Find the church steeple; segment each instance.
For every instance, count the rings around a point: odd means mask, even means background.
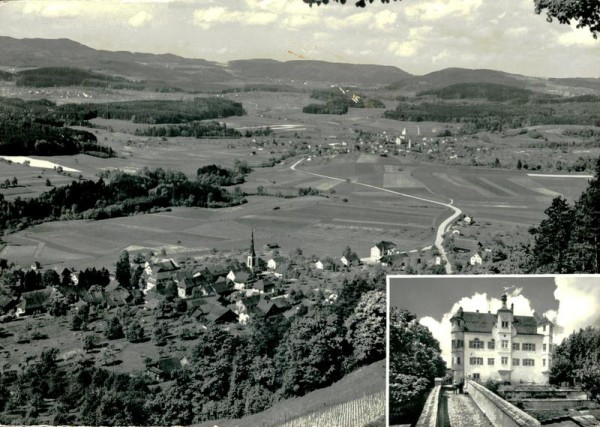
[[[252,228],[251,237],[251,243],[249,253],[247,259],[247,266],[250,270],[254,271],[254,270],[257,266],[257,257],[255,252],[254,241],[254,237],[253,230]]]

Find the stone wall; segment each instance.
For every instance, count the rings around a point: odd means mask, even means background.
[[[442,385],[436,385],[431,391],[424,406],[420,417],[415,427],[436,427],[438,418],[438,410],[441,391]]]
[[[534,418],[510,403],[504,400],[483,386],[473,381],[467,381],[467,386],[466,390],[480,409],[488,418],[495,427],[520,427],[541,426],[540,422]]]

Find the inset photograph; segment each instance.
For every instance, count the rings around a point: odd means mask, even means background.
[[[389,359],[387,373],[388,420],[390,426],[600,426],[600,276],[580,275],[530,276],[387,276],[388,316],[387,342]]]

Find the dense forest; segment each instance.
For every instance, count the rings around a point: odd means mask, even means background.
[[[282,316],[266,320],[258,317],[249,327],[248,334],[233,333],[221,326],[212,325],[202,333],[186,368],[175,372],[170,383],[156,387],[144,373],[129,375],[111,373],[103,368],[90,366],[85,357],[67,362],[58,361],[58,349],[46,348],[20,372],[0,377],[0,423],[7,424],[17,416],[25,424],[36,424],[40,411],[50,409],[54,415],[53,424],[90,425],[187,425],[220,418],[236,418],[262,411],[280,400],[305,394],[315,389],[327,386],[355,369],[382,359],[385,355],[385,275],[380,271],[371,274],[361,273],[341,284],[338,299],[333,303],[325,303],[322,297],[290,320]],[[119,332],[130,331],[131,315],[121,310],[110,324],[123,325]]]
[[[500,132],[504,130],[520,128],[538,125],[577,125],[600,126],[600,102],[574,102],[563,104],[542,104],[516,101],[503,103],[499,102],[451,101],[446,102],[442,101],[435,102],[429,101],[418,102],[412,101],[401,101],[395,110],[387,110],[383,117],[396,120],[417,122],[424,121],[434,121],[446,123],[461,123],[465,124],[464,128],[467,133],[474,133],[482,131]]]
[[[165,100],[154,100],[113,102],[98,104],[89,103],[85,104],[66,104],[57,108],[57,114],[66,120],[76,122],[97,117],[109,119],[129,120],[136,123],[163,124],[167,123],[171,124],[186,123],[202,120],[207,120],[232,116],[240,116],[246,113],[241,103],[219,98],[196,98],[173,101]]]
[[[113,89],[120,89],[141,90],[145,87],[143,83],[134,82],[124,78],[97,73],[77,68],[69,67],[45,67],[35,69],[20,71],[14,74],[12,79],[17,86],[34,87],[61,87],[70,86],[101,87]]]
[[[0,98],[0,155],[69,155],[83,153],[104,157],[110,157],[116,155],[111,148],[98,144],[96,137],[90,132],[68,128],[72,125],[87,125],[88,121],[96,117],[113,118],[143,123],[185,123],[181,126],[153,127],[140,133],[158,136],[230,137],[240,135],[237,131],[216,123],[200,123],[196,121],[245,114],[242,104],[219,98],[198,98],[182,101],[137,101],[100,104],[66,104],[59,106],[52,102],[46,100],[26,101],[14,98]]]
[[[559,273],[600,273],[600,158],[596,163],[594,177],[579,198],[572,204],[560,196],[556,197],[545,211],[546,218],[537,226],[530,228],[528,238],[506,244],[501,242],[492,248],[492,261],[488,268],[490,273]]]
[[[42,67],[39,68],[20,71],[13,73],[0,71],[0,80],[10,81],[14,82],[17,87],[31,87],[35,88],[58,87],[70,87],[74,86],[118,90],[133,90],[137,91],[146,90],[161,92],[181,92],[181,89],[163,81],[135,81],[119,76],[100,73],[74,67]]]
[[[324,104],[319,104],[313,103],[308,105],[303,108],[303,113],[312,114],[337,114],[339,115],[348,113],[348,108],[385,108],[385,104],[381,100],[373,98],[365,98],[364,96],[351,92],[351,90],[345,90],[338,87],[333,89],[315,89],[311,94],[311,98],[327,102]]]
[[[127,174],[119,171],[105,174],[108,182],[101,178],[96,182],[90,180],[74,181],[69,185],[55,188],[35,198],[24,200],[17,198],[12,201],[5,200],[0,194],[0,229],[10,232],[34,224],[53,220],[92,219],[96,220],[150,211],[170,206],[220,207],[240,204],[245,202],[242,192],[237,188],[229,192],[214,184],[209,173],[206,178],[201,173],[196,181],[191,181],[182,173],[160,169],[150,170],[146,168],[137,175]],[[240,175],[239,170],[230,174]]]
[[[417,94],[418,97],[427,96],[434,96],[441,99],[486,99],[489,101],[498,102],[511,101],[515,100],[520,101],[527,101],[534,94],[532,91],[520,88],[498,84],[486,83],[460,83],[443,87],[443,88],[424,91]]]
[[[255,129],[247,129],[243,134],[239,131],[233,128],[228,128],[226,124],[222,124],[216,121],[206,122],[192,121],[194,122],[174,125],[158,126],[154,126],[143,129],[136,129],[135,134],[141,136],[168,137],[194,137],[200,139],[233,138],[263,136],[268,136],[272,134],[272,130],[269,126]]]
[[[67,155],[85,152],[102,153],[107,156],[114,155],[110,148],[99,145],[95,136],[90,132],[75,130],[65,127],[65,123],[60,116],[55,113],[56,105],[46,100],[29,101],[13,98],[0,98],[0,154],[5,155]]]

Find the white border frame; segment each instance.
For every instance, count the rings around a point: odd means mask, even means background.
[[[390,315],[391,311],[390,296],[390,279],[410,279],[415,280],[436,278],[437,279],[468,279],[475,280],[478,278],[495,278],[499,279],[506,278],[550,278],[563,277],[568,278],[572,277],[579,278],[597,278],[599,288],[600,286],[600,274],[485,274],[479,275],[475,274],[449,275],[417,275],[395,274],[388,274],[386,277],[386,329],[385,331],[386,337],[385,390],[385,400],[386,404],[385,417],[385,425],[389,427],[389,410],[390,406],[389,385],[390,346],[389,337]]]

